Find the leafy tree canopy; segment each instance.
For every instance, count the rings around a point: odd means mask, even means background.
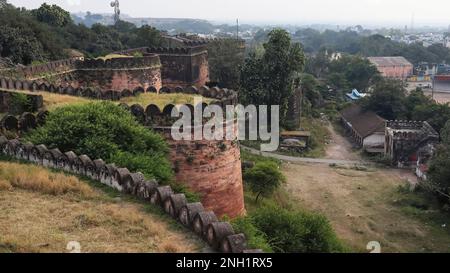
[[[108,26],[96,24],[90,28],[83,25],[74,24],[68,12],[57,6],[44,4],[39,8],[34,10],[18,9],[9,4],[0,9],[0,57],[9,57],[13,62],[27,65],[36,62],[60,59],[69,57],[67,49],[75,49],[82,52],[89,57],[97,57],[116,51],[134,47],[157,46],[161,45],[161,37],[160,32],[153,28],[148,26],[137,27],[131,23],[120,21],[115,26]]]
[[[37,9],[32,11],[32,14],[36,17],[38,21],[46,23],[53,26],[60,27],[66,26],[67,24],[72,23],[72,20],[69,12],[66,11],[60,7],[56,5],[49,5],[45,3],[44,3]]]
[[[267,197],[271,195],[285,180],[284,176],[278,168],[277,164],[270,162],[258,162],[254,167],[248,170],[244,174],[244,179],[246,183],[249,187],[251,191],[257,194],[256,200],[257,202],[260,195]]]
[[[246,60],[241,71],[241,96],[244,102],[248,104],[263,105],[280,105],[280,120],[283,121],[286,114],[288,100],[293,92],[293,85],[294,79],[299,73],[303,71],[305,60],[302,47],[297,43],[291,43],[291,39],[289,35],[285,30],[279,29],[274,29],[268,35],[268,40],[264,45],[264,52],[261,57],[251,54]]]

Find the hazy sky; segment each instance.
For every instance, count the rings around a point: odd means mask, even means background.
[[[413,14],[415,25],[433,25],[438,24],[446,26],[450,24],[450,0],[444,0],[317,0],[120,0],[122,13],[137,17],[161,17],[184,18],[196,18],[214,20],[234,20],[238,17],[242,23],[255,22],[286,23],[321,23],[344,24],[380,24],[411,25]],[[44,2],[57,4],[72,12],[87,11],[102,13],[113,12],[109,4],[112,0],[9,0],[9,2],[17,6],[24,6],[28,8],[35,8]]]

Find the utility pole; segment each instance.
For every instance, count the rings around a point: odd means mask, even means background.
[[[110,3],[111,7],[115,8],[114,9],[114,23],[116,24],[120,19],[120,13],[119,0],[115,0]]]
[[[432,100],[434,100],[435,86],[435,75],[432,75]]]
[[[236,19],[236,39],[239,40],[239,19]]]

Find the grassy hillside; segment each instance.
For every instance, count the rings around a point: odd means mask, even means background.
[[[192,234],[178,226],[175,222],[164,216],[156,209],[126,196],[73,176],[52,172],[37,166],[0,161],[0,252],[69,252],[66,248],[68,243],[72,241],[78,241],[81,245],[81,252],[198,252],[204,247],[203,243]]]

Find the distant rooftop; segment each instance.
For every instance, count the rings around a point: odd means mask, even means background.
[[[345,121],[349,123],[354,130],[363,138],[364,138],[374,133],[379,132],[385,132],[385,120],[372,111],[364,111],[358,104],[354,104],[342,110],[341,114]]]
[[[368,57],[368,60],[374,64],[379,67],[399,66],[412,66],[412,64],[407,60],[403,57]]]

